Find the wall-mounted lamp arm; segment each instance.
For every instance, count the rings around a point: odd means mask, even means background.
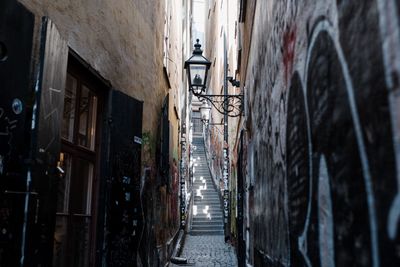
[[[232,86],[236,87],[240,87],[240,81],[238,81],[231,76],[227,76],[226,78],[232,85]]]

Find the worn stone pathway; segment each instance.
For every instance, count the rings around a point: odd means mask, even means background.
[[[237,259],[235,253],[234,248],[224,241],[222,214],[221,204],[217,192],[212,183],[211,176],[207,165],[204,148],[204,143],[202,137],[193,137],[193,143],[196,147],[195,151],[193,155],[196,160],[195,165],[196,170],[194,174],[194,209],[192,212],[192,221],[184,242],[183,250],[180,257],[188,259],[188,264],[184,265],[177,265],[171,264],[168,266],[219,266],[224,267],[237,266]]]
[[[233,247],[225,243],[223,235],[201,236],[197,236],[187,235],[185,239],[185,244],[183,249],[182,256],[188,259],[188,263],[194,266],[237,266],[237,261],[235,253]]]

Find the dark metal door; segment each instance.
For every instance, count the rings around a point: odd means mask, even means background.
[[[142,236],[143,226],[143,212],[140,199],[141,149],[142,127],[142,115],[143,103],[117,91],[113,91],[111,95],[112,99],[111,115],[110,122],[110,158],[109,162],[112,164],[107,213],[107,226],[109,234],[107,238],[108,252],[107,262],[108,266],[116,266],[121,267],[136,266],[136,257]]]

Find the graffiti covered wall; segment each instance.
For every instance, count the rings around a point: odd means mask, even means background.
[[[400,4],[393,0],[338,1],[328,0],[311,1],[269,0],[257,1],[245,82],[247,106],[246,111],[251,147],[247,157],[248,181],[254,181],[254,188],[250,185],[251,205],[250,226],[253,245],[248,251],[248,260],[257,266],[398,266],[400,259],[400,45],[399,23]]]

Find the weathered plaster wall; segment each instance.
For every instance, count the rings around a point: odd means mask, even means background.
[[[249,183],[250,235],[254,241],[249,250],[249,260],[257,266],[398,266],[400,259],[399,251],[400,243],[400,170],[400,114],[400,67],[399,2],[390,0],[344,1],[323,0],[315,1],[268,0],[256,2],[254,20],[247,18],[246,24],[255,23],[249,44],[250,51],[245,75],[246,101],[246,123],[249,132],[247,166],[247,179]]]
[[[82,1],[74,0],[70,1],[56,0],[19,0],[38,16],[48,16],[60,30],[62,36],[67,40],[70,47],[75,51],[106,79],[110,81],[113,87],[144,102],[144,110],[143,127],[144,131],[154,130],[158,123],[155,114],[159,114],[162,100],[168,88],[163,76],[163,68],[164,2],[160,1],[123,0],[119,1],[92,0]]]
[[[172,238],[178,229],[178,200],[177,196],[178,184],[177,170],[173,163],[178,161],[178,141],[179,119],[175,110],[179,111],[180,95],[182,84],[182,4],[180,0],[151,1],[135,0],[107,1],[103,0],[69,0],[20,0],[20,2],[33,12],[38,20],[43,16],[49,17],[54,23],[69,46],[74,51],[117,90],[121,91],[143,102],[142,184],[141,195],[145,217],[144,233],[140,245],[140,259],[143,264],[155,265],[164,264],[172,250]],[[170,150],[171,161],[170,174],[171,188],[159,185],[159,172],[157,163],[160,141],[160,126],[162,103],[169,92]]]

